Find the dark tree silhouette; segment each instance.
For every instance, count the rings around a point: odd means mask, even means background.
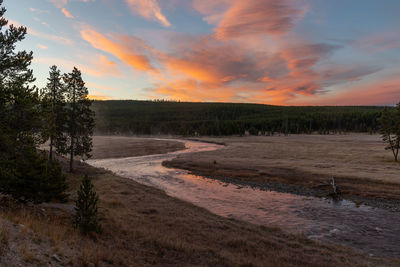
[[[36,87],[29,85],[35,80],[29,67],[33,58],[32,52],[20,51],[15,51],[17,43],[23,40],[26,34],[26,27],[7,26],[9,22],[4,18],[5,8],[1,6],[4,1],[0,0],[0,192],[7,193],[19,199],[30,200],[37,202],[45,201],[56,198],[64,200],[65,179],[57,162],[49,163],[44,155],[37,153],[36,146],[42,142],[42,126],[40,100]]]
[[[85,175],[80,186],[78,193],[78,197],[75,208],[76,214],[73,223],[75,227],[80,229],[84,235],[92,232],[100,233],[101,229],[98,218],[98,206],[97,208],[98,197],[94,189],[90,179],[87,174]]]
[[[66,153],[70,154],[70,172],[73,172],[73,161],[75,156],[91,157],[90,153],[92,150],[92,138],[94,126],[94,112],[90,109],[92,101],[88,99],[88,89],[86,88],[81,76],[81,72],[75,67],[72,72],[64,75],[64,80],[67,92],[67,101],[68,109],[66,119],[68,138],[68,145],[62,149],[60,146],[60,152]]]
[[[58,151],[66,146],[66,138],[65,134],[66,130],[65,123],[66,110],[65,99],[65,91],[64,87],[62,83],[62,78],[60,74],[60,70],[56,66],[52,66],[50,69],[48,81],[47,85],[42,91],[42,95],[43,117],[45,121],[43,129],[44,140],[50,140],[49,147],[49,159],[52,160],[53,156],[53,150],[54,146]]]

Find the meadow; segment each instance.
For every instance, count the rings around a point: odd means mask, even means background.
[[[398,211],[400,200],[400,182],[399,178],[400,164],[394,161],[391,152],[384,150],[384,144],[379,135],[359,134],[352,133],[343,135],[304,135],[270,136],[226,137],[200,137],[196,140],[222,143],[226,145],[225,149],[201,153],[194,155],[180,155],[171,161],[163,163],[167,166],[186,169],[203,176],[261,187],[267,186],[275,190],[294,192],[300,194],[319,196],[326,196],[333,192],[330,183],[333,176],[341,191],[341,196],[359,203],[367,203],[377,206],[389,207]],[[286,187],[283,185],[295,185],[296,190],[291,187]]]
[[[73,266],[134,266],[153,265],[218,266],[376,266],[397,265],[397,261],[369,256],[346,247],[319,243],[300,235],[288,234],[279,229],[251,224],[233,219],[220,217],[189,203],[167,196],[163,191],[142,185],[128,179],[121,178],[105,170],[93,168],[82,162],[76,162],[76,173],[68,175],[67,180],[69,187],[70,199],[67,204],[56,204],[41,206],[21,206],[11,201],[3,200],[1,212],[1,252],[2,264],[20,264],[26,266],[42,266],[46,264]],[[104,230],[103,234],[92,237],[84,237],[74,230],[70,224],[73,202],[81,177],[85,173],[89,173],[100,197],[99,204],[101,220]],[[116,154],[127,141],[125,137],[94,137],[94,156],[101,158],[107,153]],[[147,139],[133,139],[129,141],[131,149],[127,149],[125,156],[137,156],[135,147],[153,147],[152,154],[165,152],[172,146],[179,150],[180,146],[170,141],[158,143],[159,150],[154,149],[154,141]],[[67,162],[63,159],[63,166],[67,168]]]

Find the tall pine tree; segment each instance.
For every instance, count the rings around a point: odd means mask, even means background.
[[[39,109],[38,107],[39,101],[34,87],[30,87],[30,83],[34,81],[32,70],[29,69],[33,56],[32,52],[20,51],[15,51],[16,44],[24,39],[26,34],[26,27],[20,27],[8,26],[8,21],[3,17],[6,9],[1,6],[3,1],[0,0],[0,191],[8,191],[10,182],[17,179],[18,175],[16,169],[18,164],[17,161],[25,158],[19,159],[17,153],[18,151],[31,150],[35,144],[35,133],[39,132],[40,124],[38,114]]]
[[[80,156],[90,158],[92,149],[92,138],[94,127],[94,112],[90,109],[92,101],[88,99],[88,91],[82,78],[81,73],[75,66],[72,72],[64,75],[64,80],[67,92],[67,106],[68,104],[67,121],[68,146],[63,149],[65,153],[70,154],[70,172],[73,172],[73,166],[74,156]]]
[[[0,192],[10,194],[16,198],[38,202],[54,199],[65,199],[65,178],[61,172],[60,166],[55,162],[49,163],[44,155],[37,153],[36,146],[42,142],[41,136],[42,126],[40,101],[37,90],[38,89],[30,84],[35,80],[29,67],[33,58],[32,52],[16,51],[16,44],[24,39],[26,34],[26,27],[7,26],[9,22],[3,17],[6,10],[2,6],[2,0],[0,0]]]
[[[65,103],[65,91],[60,71],[55,65],[50,68],[48,81],[47,86],[43,89],[42,94],[43,117],[45,121],[43,133],[45,140],[49,140],[49,159],[52,160],[53,156],[53,147],[60,148],[65,147],[66,141],[65,130],[66,132],[65,125],[66,108]]]
[[[40,126],[40,122],[38,114],[39,110],[39,101],[35,86],[34,88],[29,85],[35,80],[33,76],[32,71],[29,67],[33,58],[32,52],[20,51],[15,51],[16,44],[24,39],[26,34],[26,27],[15,27],[11,24],[7,30],[8,21],[3,17],[6,9],[1,6],[3,1],[0,0],[0,95],[0,121],[2,133],[8,135],[11,142],[27,145],[39,140],[32,138],[35,133],[39,132]]]

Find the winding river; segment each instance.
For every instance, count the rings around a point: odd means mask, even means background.
[[[229,184],[199,176],[191,175],[188,171],[177,169],[169,169],[162,166],[162,162],[173,158],[180,154],[224,149],[222,145],[182,140],[176,140],[184,143],[187,149],[165,154],[113,159],[94,159],[87,162],[93,166],[108,169],[120,176],[131,179],[143,184],[164,190],[168,195],[179,198],[205,208],[216,214],[245,221],[256,224],[268,226],[276,226],[290,232],[303,234],[312,239],[350,246],[375,256],[382,256],[400,258],[400,213],[367,206],[357,206],[351,202],[345,200],[337,202],[326,199],[300,196],[292,194],[261,190]]]

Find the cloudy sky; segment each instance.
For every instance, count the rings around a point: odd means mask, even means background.
[[[82,70],[92,97],[100,99],[168,99],[186,101],[240,102],[292,105],[390,105],[400,101],[400,0],[169,0],[4,0],[3,4],[7,9],[6,17],[12,24],[27,26],[29,35],[18,48],[32,50],[35,57],[33,67],[39,88],[45,85],[50,65],[56,64],[63,72],[69,72],[75,66]]]

